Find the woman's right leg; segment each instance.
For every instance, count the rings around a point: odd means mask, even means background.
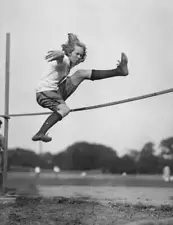
[[[46,135],[47,131],[54,125],[64,117],[70,112],[70,110],[63,100],[57,101],[55,97],[60,97],[54,92],[53,94],[50,92],[46,95],[43,93],[38,94],[38,103],[45,108],[48,108],[54,112],[48,117],[39,130],[33,137],[32,140],[35,141],[39,141],[48,142],[52,140],[52,138]]]
[[[62,119],[61,113],[60,115],[58,112],[53,112],[46,120],[41,127],[38,132],[34,135],[32,139],[34,141],[38,141],[49,142],[53,139],[47,135],[46,134],[49,129],[55,124]]]

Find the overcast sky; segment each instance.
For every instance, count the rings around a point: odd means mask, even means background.
[[[66,1],[54,0],[0,0],[0,103],[0,114],[4,113],[5,60],[5,40],[7,31],[11,33],[11,56],[10,79],[10,113],[46,112],[35,101],[35,88],[40,78],[46,70],[47,63],[44,59],[46,51],[54,49],[60,49],[60,45],[66,41],[68,32],[76,33],[79,37],[88,47],[88,56],[85,62],[73,69],[72,73],[79,68],[86,69],[114,69],[122,51],[126,53],[129,59],[129,67],[130,73],[128,77],[119,77],[94,82],[88,81],[83,82],[77,90],[67,101],[70,108],[75,108],[110,102],[145,94],[159,91],[173,87],[173,59],[172,55],[173,49],[173,0],[167,0],[97,0],[70,0]],[[71,113],[62,121],[51,129],[49,133],[53,138],[52,142],[43,145],[43,152],[49,151],[53,153],[61,151],[75,142],[82,141],[103,144],[113,148],[121,155],[129,149],[135,149],[140,150],[146,142],[151,141],[158,145],[162,139],[173,136],[173,93],[130,103],[93,110]],[[38,152],[40,144],[32,142],[31,138],[43,123],[47,116],[11,118],[9,129],[9,147],[20,147],[29,148]]]

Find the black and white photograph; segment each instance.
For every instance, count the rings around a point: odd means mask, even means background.
[[[64,0],[0,0],[0,225],[135,225],[173,225],[173,56],[173,0]]]

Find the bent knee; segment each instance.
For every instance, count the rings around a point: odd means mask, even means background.
[[[57,111],[62,117],[63,118],[69,114],[70,112],[70,108],[65,104],[61,104],[57,106]]]

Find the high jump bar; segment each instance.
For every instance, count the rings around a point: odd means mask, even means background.
[[[130,102],[144,99],[157,96],[160,95],[167,94],[173,92],[173,88],[169,88],[171,89],[167,89],[160,91],[151,93],[139,96],[125,99],[117,101],[107,103],[96,105],[85,107],[78,108],[72,109],[71,108],[70,112],[74,112],[88,110],[100,108],[105,107],[121,104]],[[0,117],[3,117],[7,119],[10,119],[10,117],[17,117],[28,116],[32,116],[47,115],[53,113],[51,112],[39,112],[37,113],[26,113],[10,114],[0,115]]]

